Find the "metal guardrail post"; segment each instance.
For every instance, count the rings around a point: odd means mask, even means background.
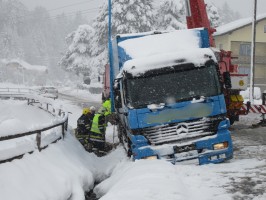
[[[37,146],[39,151],[41,151],[41,132],[38,132],[36,135],[36,140]]]
[[[65,126],[63,122],[62,127],[62,136],[64,140],[65,134],[65,127],[63,126]]]
[[[262,95],[262,104],[265,105],[266,101],[266,92],[263,92]]]
[[[263,92],[262,95],[262,104],[265,105],[266,101],[266,92]],[[265,114],[262,114],[262,122],[265,124],[266,123]]]
[[[68,129],[68,117],[65,123],[65,129],[67,132]]]

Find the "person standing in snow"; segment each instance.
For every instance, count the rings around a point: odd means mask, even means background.
[[[106,128],[105,115],[104,115],[106,111],[105,110],[102,106],[98,111],[98,113],[94,115],[93,122],[92,120],[92,125],[90,131],[90,142],[92,145],[92,150],[101,155],[103,155],[105,152],[105,130]]]
[[[105,115],[106,125],[108,121],[109,122],[112,124],[116,124],[116,117],[114,113],[111,113],[111,100],[109,96],[104,102],[103,101],[102,108],[105,110],[104,117]]]
[[[107,116],[111,114],[111,102],[110,98],[108,98],[103,102],[102,107],[103,107],[105,111],[104,115]]]
[[[85,148],[86,150],[90,150],[89,149],[88,143],[89,144],[90,131],[92,123],[92,122],[94,115],[89,108],[84,108],[82,114],[78,120],[77,121],[77,125],[76,134],[75,134],[77,138]]]

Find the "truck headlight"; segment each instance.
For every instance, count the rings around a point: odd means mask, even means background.
[[[213,145],[213,149],[216,150],[224,149],[228,147],[228,142],[224,142],[222,143],[218,143]]]
[[[157,158],[157,156],[155,155],[153,156],[149,156],[142,159],[151,160],[156,160]]]

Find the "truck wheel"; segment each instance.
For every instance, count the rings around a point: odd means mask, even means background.
[[[123,138],[123,130],[120,124],[118,124],[118,134],[119,142],[123,144],[124,143]]]
[[[233,116],[229,116],[230,125],[233,125],[235,121],[239,121],[239,115],[231,115]]]
[[[235,121],[234,117],[230,117],[229,119],[230,123],[230,125],[233,125]]]
[[[128,149],[127,154],[128,157],[131,157],[132,156],[132,152],[131,149]]]

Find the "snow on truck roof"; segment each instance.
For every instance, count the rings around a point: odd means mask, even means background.
[[[211,49],[204,47],[209,47],[208,38],[204,42],[204,37],[202,31],[204,29],[194,29],[192,30],[181,30],[160,34],[146,35],[142,37],[131,39],[122,40],[122,41],[118,43],[119,48],[122,48],[127,56],[130,57],[123,65],[122,70],[126,71],[131,74],[135,76],[149,70],[155,69],[163,67],[177,65],[182,59],[186,63],[192,63],[198,66],[204,64],[208,60],[210,56],[215,60],[215,57]],[[128,35],[122,35],[119,37],[128,37]]]
[[[177,52],[161,54],[157,55],[153,55],[145,58],[141,58],[130,60],[124,63],[123,70],[127,72],[132,74],[134,76],[144,73],[149,70],[163,68],[161,67],[172,66],[182,63],[179,61],[183,61],[183,63],[192,63],[196,66],[200,66],[205,65],[206,61],[210,59],[210,57],[216,61],[214,54],[211,49],[207,48],[194,48],[196,49],[185,50]]]

